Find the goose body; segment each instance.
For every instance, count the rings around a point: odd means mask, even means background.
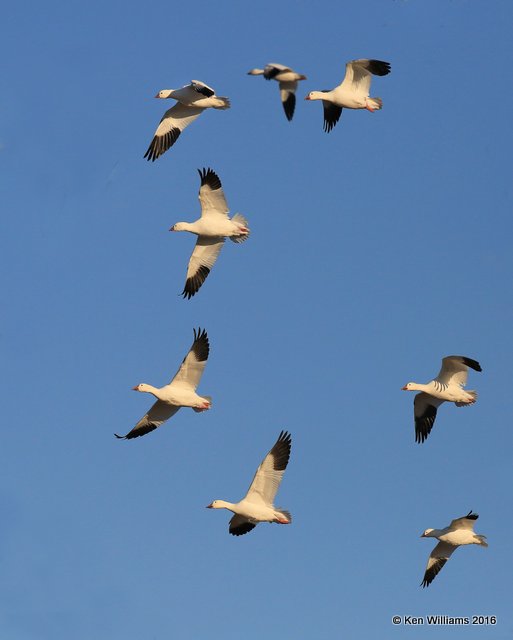
[[[273,503],[290,457],[291,447],[291,437],[288,432],[282,431],[273,447],[260,464],[246,495],[240,502],[233,503],[222,500],[215,500],[206,508],[221,509],[227,509],[234,514],[229,523],[229,533],[235,536],[242,535],[250,531],[260,522],[272,522],[282,524],[289,524],[292,520],[291,514],[285,510],[275,507]]]
[[[201,396],[196,393],[196,389],[202,376],[209,353],[209,343],[207,334],[205,330],[194,330],[194,341],[189,351],[182,362],[178,371],[170,383],[160,388],[144,383],[137,385],[133,390],[152,394],[157,400],[146,414],[139,421],[131,431],[124,436],[114,434],[118,439],[132,439],[144,435],[157,428],[176,413],[182,407],[191,407],[194,411],[199,412],[210,409],[212,401],[209,396]]]
[[[443,529],[426,529],[420,537],[433,537],[439,540],[439,542],[430,554],[421,586],[426,587],[430,585],[433,580],[443,567],[451,555],[459,546],[473,544],[487,547],[486,536],[474,533],[473,529],[475,522],[479,516],[471,511],[465,516],[453,520],[449,526]]]
[[[369,93],[372,75],[384,76],[390,73],[391,68],[388,62],[371,59],[360,59],[347,62],[345,76],[341,84],[331,90],[323,91],[312,91],[306,96],[305,100],[322,100],[324,113],[324,131],[330,132],[337,123],[341,115],[343,108],[352,109],[366,109],[372,112],[382,108],[382,100],[376,97],[370,98]]]
[[[481,366],[477,360],[463,356],[446,356],[442,361],[442,367],[435,378],[426,384],[421,384],[417,382],[408,382],[401,390],[406,391],[419,391],[413,401],[413,412],[415,423],[415,442],[424,442],[433,428],[438,408],[443,402],[453,402],[458,407],[465,407],[477,401],[477,391],[467,391],[462,387],[466,386],[469,367],[475,371],[482,371]]]
[[[229,98],[216,96],[214,89],[199,81],[193,80],[190,84],[178,89],[166,89],[159,91],[155,97],[162,99],[173,99],[177,101],[175,105],[165,112],[156,130],[153,138],[144,156],[149,161],[154,161],[169,149],[176,141],[184,129],[196,119],[206,108],[225,109],[230,107]]]
[[[415,439],[419,444],[426,440],[434,424],[438,407],[444,402],[453,402],[459,407],[475,403],[477,399],[477,392],[473,390],[465,390],[469,367],[481,373],[481,366],[476,360],[463,356],[454,355],[442,358],[442,366],[436,378],[426,384],[411,382],[407,383],[402,389],[408,391],[421,391],[414,398]]]
[[[193,223],[183,222],[177,223],[171,227],[170,231],[187,231],[198,236],[194,250],[189,261],[184,289],[182,293],[184,298],[190,298],[195,295],[205,280],[216,261],[224,243],[225,238],[230,238],[233,242],[240,243],[247,239],[250,232],[247,220],[240,214],[236,214],[230,219],[228,215],[228,207],[220,179],[211,168],[198,171],[201,181],[199,193],[199,197],[201,208],[201,217]]]
[[[305,80],[306,76],[295,72],[292,68],[278,63],[268,63],[264,69],[256,68],[249,71],[247,75],[263,75],[266,80],[275,80],[279,83],[280,95],[284,111],[287,119],[291,121],[295,112],[296,99],[295,95],[299,81]]]

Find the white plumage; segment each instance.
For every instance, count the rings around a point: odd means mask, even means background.
[[[478,393],[472,389],[467,391],[462,388],[466,385],[469,367],[479,372],[483,371],[480,365],[476,360],[463,356],[454,355],[443,358],[441,368],[436,378],[426,384],[409,382],[401,390],[414,391],[422,391],[414,397],[415,441],[421,443],[426,440],[434,424],[438,408],[444,401],[453,402],[458,407],[467,406],[476,402]]]
[[[115,434],[117,438],[130,439],[144,435],[157,428],[176,413],[182,407],[190,407],[198,413],[211,408],[212,400],[210,396],[200,396],[195,392],[204,371],[209,352],[209,343],[206,331],[199,329],[194,331],[194,341],[189,351],[183,360],[175,376],[169,384],[159,388],[143,383],[136,386],[133,390],[150,393],[158,399],[149,410],[128,434],[121,436]]]
[[[177,223],[171,227],[170,231],[186,231],[196,234],[198,238],[188,265],[186,281],[182,295],[190,299],[198,291],[210,272],[223,246],[225,237],[239,244],[248,238],[250,232],[247,220],[240,214],[235,214],[231,220],[228,216],[228,208],[221,182],[216,173],[210,169],[203,169],[202,171],[198,170],[201,180],[199,195],[201,207],[201,217],[193,223],[181,222]]]
[[[421,586],[426,587],[430,584],[443,567],[451,555],[459,546],[471,544],[476,544],[487,548],[486,536],[474,533],[473,529],[475,522],[479,516],[471,511],[465,516],[453,520],[449,526],[443,529],[426,529],[420,537],[432,537],[437,538],[439,542],[430,554]]]
[[[291,437],[288,432],[282,431],[273,447],[260,464],[245,497],[237,503],[232,503],[222,500],[214,500],[207,508],[219,509],[224,508],[234,512],[229,524],[229,533],[236,536],[242,535],[250,531],[260,522],[273,522],[283,524],[289,524],[292,519],[291,515],[288,511],[275,507],[273,503],[289,460],[291,449]]]
[[[161,90],[155,97],[162,99],[172,98],[178,103],[165,112],[156,130],[153,138],[144,156],[149,161],[154,161],[168,150],[176,141],[183,130],[197,118],[206,108],[227,109],[231,106],[228,98],[216,96],[214,89],[199,81],[193,80],[190,84],[176,90],[172,89]]]
[[[343,108],[354,109],[366,109],[372,112],[382,108],[382,100],[376,97],[370,98],[369,94],[372,75],[384,76],[390,73],[391,68],[388,62],[371,59],[359,59],[347,62],[345,76],[341,84],[332,90],[322,91],[312,91],[306,96],[305,100],[322,100],[324,112],[324,132],[330,132],[337,123],[341,115]]]
[[[256,68],[249,71],[247,75],[263,75],[266,80],[275,80],[279,83],[280,95],[286,118],[291,122],[295,110],[296,100],[295,92],[297,91],[298,82],[307,79],[305,75],[297,73],[290,67],[277,63],[268,63],[264,69]]]

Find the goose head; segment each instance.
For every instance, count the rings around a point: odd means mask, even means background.
[[[131,389],[137,391],[142,392],[152,392],[154,388],[150,385],[144,383],[140,383]]]
[[[171,90],[167,89],[165,90],[160,90],[155,96],[155,98],[159,98],[164,99],[171,97],[171,96],[174,91],[175,90]]]
[[[180,222],[176,223],[168,230],[176,232],[181,231],[186,231],[188,223],[183,222]]]
[[[207,508],[214,509],[219,509],[226,508],[227,504],[229,504],[222,500],[214,500],[211,504],[207,505],[206,509]]]
[[[305,100],[322,100],[323,98],[323,92],[317,91],[311,91],[305,98]]]

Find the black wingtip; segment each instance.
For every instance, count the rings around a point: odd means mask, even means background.
[[[202,170],[198,169],[199,174],[201,179],[201,186],[209,186],[212,190],[216,190],[222,188],[222,185],[220,179],[216,173],[212,169],[208,168],[203,168]]]
[[[462,355],[462,360],[465,365],[469,367],[478,372],[482,372],[482,369],[480,365],[476,360],[463,356]]]
[[[475,513],[471,512],[473,511],[471,509],[468,514],[464,517],[467,519],[476,520],[479,518],[479,515]]]
[[[246,522],[236,526],[238,527],[229,528],[229,533],[234,536],[239,536],[244,535],[254,529],[256,525],[250,522]]]
[[[154,136],[144,156],[143,157],[152,162],[165,153],[176,141],[181,134],[181,130],[175,127],[162,136]]]
[[[194,275],[187,279],[183,290],[181,294],[184,299],[190,299],[197,293],[209,274],[210,273],[210,269],[204,265],[201,265]]]
[[[282,442],[286,443],[290,445],[291,443],[291,434],[286,430],[282,430],[279,435],[277,442]]]
[[[139,427],[132,430],[124,436],[121,436],[117,434],[113,434],[119,439],[124,439],[128,440],[137,438],[145,435],[156,429],[161,423],[156,424],[151,422],[143,426]]]
[[[296,101],[295,93],[290,93],[285,101],[282,102],[282,103],[286,117],[289,122],[292,121],[295,109]]]
[[[329,133],[335,126],[338,122],[342,113],[343,108],[338,106],[331,103],[327,104],[323,101],[324,124],[323,128],[326,133]]]
[[[193,81],[190,86],[198,93],[207,97],[211,97],[211,96],[215,95],[215,93],[213,89],[207,86],[202,83],[198,83],[198,81],[195,82]]]
[[[290,458],[291,450],[291,434],[287,431],[282,430],[280,433],[278,438],[271,451],[273,455],[274,461],[273,469],[277,471],[282,471],[286,469]]]
[[[280,69],[277,68],[271,65],[267,65],[265,66],[263,75],[266,80],[270,80],[275,78],[280,72]]]
[[[437,413],[437,408],[432,405],[429,405],[423,415],[418,417],[415,421],[415,443],[424,443],[427,439],[433,427]]]
[[[187,283],[186,285],[184,288],[184,289],[180,295],[185,299],[191,299],[195,294],[197,290],[193,291],[192,291],[187,288]]]
[[[208,337],[206,330],[199,327],[197,330],[193,328],[194,335],[194,339],[193,343],[192,348],[197,360],[200,362],[207,361],[209,354],[209,349],[210,349]]]
[[[424,588],[428,587],[444,566],[447,562],[447,558],[438,558],[434,564],[426,571],[423,580],[420,585]]]
[[[372,59],[369,62],[368,70],[374,75],[379,76],[383,76],[389,74],[391,70],[391,66],[389,62]]]

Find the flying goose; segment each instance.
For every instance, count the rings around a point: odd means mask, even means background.
[[[188,231],[199,236],[189,262],[184,289],[181,295],[189,300],[197,292],[207,277],[217,258],[223,246],[225,237],[229,237],[234,243],[240,243],[246,240],[250,232],[246,219],[240,214],[236,214],[230,219],[228,215],[228,207],[220,179],[211,168],[198,170],[201,181],[199,192],[199,198],[201,206],[201,217],[193,223],[179,222],[171,227],[169,231]]]
[[[337,123],[341,115],[343,108],[354,109],[366,109],[372,112],[382,108],[382,99],[375,97],[369,97],[371,75],[383,76],[389,74],[392,66],[387,62],[371,59],[360,59],[351,61],[346,64],[346,72],[343,82],[332,90],[318,91],[312,91],[306,96],[305,100],[322,100],[324,111],[324,132],[330,132]]]
[[[471,511],[467,515],[453,520],[449,526],[443,529],[426,529],[420,537],[432,537],[436,538],[440,541],[434,548],[429,557],[423,580],[420,585],[424,588],[430,585],[433,580],[443,567],[453,552],[461,545],[476,544],[487,548],[486,536],[475,534],[473,530],[475,522],[479,516]]]
[[[273,502],[279,487],[289,460],[291,449],[291,435],[286,431],[281,431],[277,441],[259,466],[245,497],[239,503],[232,503],[221,500],[215,500],[206,508],[220,509],[224,508],[232,511],[234,515],[229,522],[229,533],[235,536],[243,535],[249,532],[260,522],[272,522],[289,525],[292,520],[291,514],[287,511],[274,506]]]
[[[445,401],[454,402],[457,407],[467,406],[476,402],[477,398],[477,392],[473,390],[466,391],[462,388],[466,385],[469,367],[478,372],[482,371],[480,364],[476,360],[463,356],[454,355],[442,358],[442,366],[436,378],[426,384],[420,384],[413,382],[408,383],[401,389],[408,391],[420,391],[414,399],[415,441],[422,444],[427,438],[434,424],[438,407]]]
[[[158,399],[150,409],[139,421],[131,431],[124,436],[113,434],[119,439],[130,439],[145,435],[158,427],[170,418],[182,407],[191,407],[196,412],[201,412],[210,409],[212,402],[211,396],[200,396],[195,393],[204,370],[209,353],[209,343],[206,331],[199,328],[194,331],[194,341],[189,351],[183,360],[176,374],[170,383],[161,388],[156,388],[151,385],[142,383],[132,388],[136,391],[150,393]]]
[[[297,88],[298,81],[307,79],[305,75],[299,74],[289,67],[278,63],[268,63],[264,69],[255,68],[249,71],[247,75],[263,75],[266,80],[274,79],[279,82],[280,95],[286,118],[291,121],[294,113],[296,101],[295,93]]]
[[[198,117],[204,109],[211,107],[217,109],[227,109],[231,106],[228,98],[216,96],[213,88],[197,80],[192,80],[190,84],[176,90],[168,89],[159,91],[155,97],[163,99],[172,98],[178,102],[165,112],[156,130],[153,138],[144,156],[149,161],[154,161],[163,154],[176,142],[182,131]]]

